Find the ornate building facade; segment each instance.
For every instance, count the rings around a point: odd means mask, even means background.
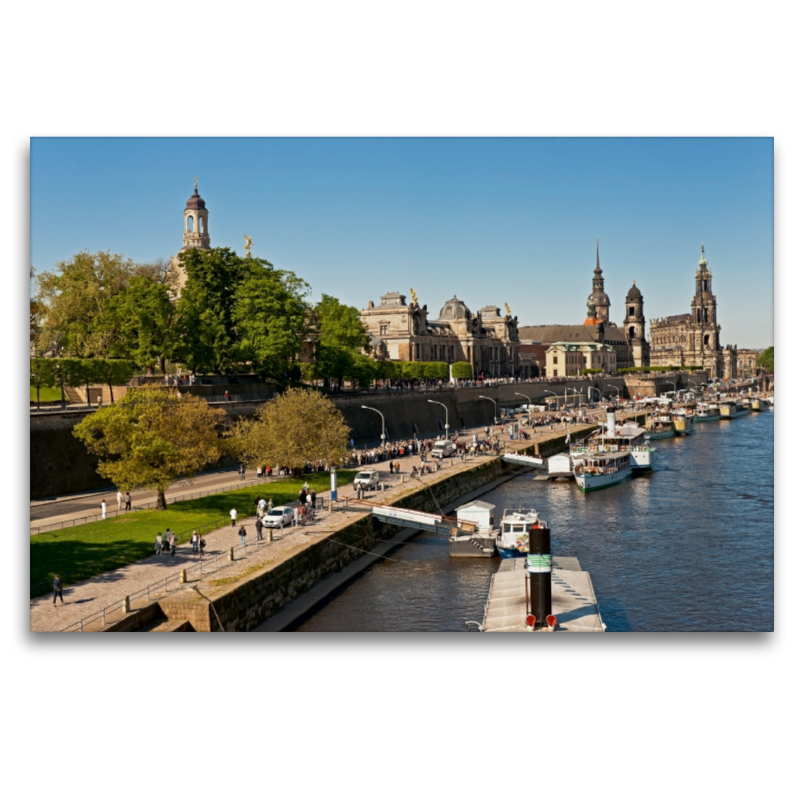
[[[649,362],[649,346],[645,335],[644,298],[634,282],[625,299],[626,314],[621,328],[610,320],[610,299],[604,289],[604,280],[599,258],[599,240],[596,252],[596,264],[593,275],[591,292],[587,300],[587,318],[582,325],[551,325],[525,326],[520,329],[520,343],[526,346],[540,345],[548,348],[555,345],[587,345],[586,350],[571,351],[570,362],[577,365],[580,353],[585,362],[581,368],[598,368],[589,366],[589,360],[601,358],[597,353],[605,352],[608,346],[614,351],[614,359],[603,357],[601,367],[614,372],[618,369],[647,366]],[[546,375],[551,376],[549,369],[554,367],[548,354]],[[598,350],[595,345],[604,345],[604,349]]]
[[[373,353],[376,357],[402,361],[439,361],[450,363],[465,361],[471,364],[474,376],[495,377],[516,377],[519,373],[519,339],[517,318],[511,316],[508,305],[504,316],[496,306],[486,306],[475,314],[456,296],[446,302],[435,319],[429,319],[427,305],[421,307],[412,289],[412,302],[407,304],[406,296],[394,291],[381,296],[379,305],[369,302],[368,308],[361,311],[361,319],[371,336]]]
[[[722,348],[720,341],[720,326],[717,321],[717,307],[716,298],[712,291],[712,275],[703,251],[705,246],[701,246],[701,257],[695,275],[695,293],[692,299],[690,313],[675,315],[650,321],[650,361],[653,366],[697,366],[708,372],[710,378],[735,378],[737,373],[736,345]]]

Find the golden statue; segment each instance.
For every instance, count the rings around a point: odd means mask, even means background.
[[[510,316],[511,316],[511,311],[508,303],[505,303],[505,310],[507,315]]]
[[[251,251],[250,253],[251,243],[252,242],[251,237],[244,235],[244,236],[246,243],[245,247],[246,255],[249,259],[251,256]]]
[[[413,288],[410,290],[412,298],[412,302],[417,305],[418,305],[418,299],[415,291]]]
[[[196,176],[194,179],[194,190],[196,194],[197,192],[198,184],[198,180]]]

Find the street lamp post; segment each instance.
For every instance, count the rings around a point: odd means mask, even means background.
[[[494,403],[495,411],[494,420],[494,424],[497,425],[498,418],[497,413],[497,402],[492,398],[485,396],[479,396],[479,399],[485,399],[489,400]]]
[[[551,394],[558,398],[558,394],[550,390],[548,390],[544,389],[545,394]]]
[[[449,439],[449,415],[447,406],[443,403],[429,399],[428,402],[442,406],[445,410],[446,417],[445,426],[445,439]]]
[[[381,436],[382,450],[385,450],[385,441],[386,437],[385,432],[385,419],[384,414],[375,408],[362,405],[361,407],[362,409],[371,410],[377,413],[381,416],[382,424],[382,431]]]
[[[587,389],[587,402],[591,402],[591,397],[590,392],[594,390],[598,391],[599,401],[602,401],[602,392],[598,387],[590,386]]]

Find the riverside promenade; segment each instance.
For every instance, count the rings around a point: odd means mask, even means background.
[[[333,535],[345,529],[355,521],[369,516],[369,512],[338,507],[333,511],[326,511],[310,526],[275,531],[274,541],[268,543],[266,530],[263,542],[256,542],[253,517],[240,521],[235,528],[226,526],[205,535],[207,546],[203,564],[211,569],[215,561],[218,568],[209,574],[200,575],[196,568],[200,557],[192,555],[189,543],[179,546],[175,555],[154,556],[64,588],[65,605],[53,606],[51,594],[31,600],[30,623],[32,631],[59,631],[95,615],[95,619],[83,629],[96,630],[126,616],[122,610],[124,598],[132,596],[150,586],[146,602],[168,598],[177,602],[183,597],[214,599],[215,595],[254,574],[284,561],[307,546],[309,541]],[[453,475],[471,470],[477,465],[497,460],[497,456],[490,454],[458,459],[446,460],[442,470],[414,478],[410,477],[411,467],[419,462],[417,455],[396,459],[401,465],[400,475],[384,474],[385,464],[374,465],[386,478],[386,489],[369,495],[368,499],[387,504],[404,495],[414,486],[431,486]],[[553,447],[563,442],[564,429],[559,422],[553,428],[529,429],[532,438],[509,441],[507,435],[502,437],[502,444],[510,451],[526,450],[538,445]],[[248,534],[246,549],[237,549],[234,562],[227,561],[229,548],[239,545],[238,527],[243,521]],[[187,584],[179,585],[176,580],[182,568],[193,568]],[[571,434],[581,436],[594,426],[571,426]],[[352,487],[340,486],[339,497],[352,496]],[[329,506],[329,491],[317,495]],[[132,611],[144,604],[144,598],[139,606],[132,604]],[[104,609],[104,617],[96,617]]]

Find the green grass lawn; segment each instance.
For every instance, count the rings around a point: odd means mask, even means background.
[[[59,574],[65,585],[75,583],[106,571],[120,567],[153,554],[153,544],[157,533],[169,528],[179,535],[179,542],[186,542],[191,536],[191,531],[216,522],[225,523],[231,508],[236,507],[240,519],[254,515],[256,498],[260,495],[277,505],[296,500],[304,480],[319,492],[330,488],[329,473],[316,473],[301,479],[288,479],[170,504],[166,511],[142,510],[101,521],[30,536],[30,580],[32,597],[47,593],[54,574]],[[341,470],[339,480],[341,485],[351,482],[357,471]]]
[[[41,387],[39,391],[39,398],[40,402],[50,402],[61,401],[61,390],[57,387]],[[36,388],[31,386],[30,389],[30,402],[36,403]]]

